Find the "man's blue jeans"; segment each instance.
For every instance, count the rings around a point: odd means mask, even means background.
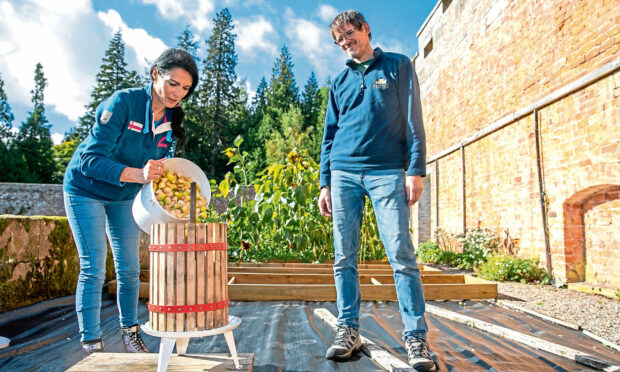
[[[107,251],[106,236],[108,236],[114,259],[114,264],[117,280],[117,300],[121,327],[128,327],[138,323],[137,312],[140,279],[139,247],[140,231],[133,218],[131,209],[133,200],[121,201],[106,201],[64,193],[65,209],[78,251],[80,267],[76,292],[76,309],[82,342],[95,340],[101,338],[100,316],[102,287],[105,279]]]
[[[385,247],[387,256],[394,272],[394,277],[400,312],[404,325],[403,339],[407,339],[413,336],[426,337],[428,328],[424,318],[425,305],[421,280],[408,227],[409,213],[405,185],[405,172],[401,170],[374,170],[353,172],[335,170],[331,171],[331,194],[335,259],[333,268],[337,294],[338,324],[359,328],[360,290],[357,262],[365,195],[369,196],[374,208],[381,240]]]

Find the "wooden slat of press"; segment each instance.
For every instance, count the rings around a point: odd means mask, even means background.
[[[176,291],[176,305],[186,305],[186,280],[185,273],[187,252],[177,252],[176,255],[177,262],[176,263],[175,287]],[[176,224],[176,243],[182,244],[186,243],[185,234],[185,224]],[[175,328],[176,332],[185,332],[185,313],[176,313],[176,326]]]
[[[157,305],[164,305],[166,301],[166,265],[167,253],[163,252],[156,252],[158,265],[157,284],[158,300]],[[159,233],[158,243],[161,244],[167,242],[167,224],[158,224],[158,235]],[[157,314],[158,326],[157,330],[162,331],[166,331],[166,315],[161,313]]]
[[[187,294],[186,303],[189,305],[196,305],[196,281],[197,277],[196,272],[196,252],[187,252],[186,272],[187,280],[187,289],[186,296]],[[187,242],[191,244],[196,244],[196,223],[187,223]],[[196,330],[196,312],[191,312],[186,315],[186,331],[192,331]]]
[[[221,267],[221,250],[216,250],[218,251],[214,251],[215,255],[214,264],[214,281],[213,283],[215,295],[215,301],[218,302],[222,300],[222,292],[220,283],[222,279],[221,276],[222,272]],[[214,328],[222,327],[222,310],[215,310],[214,313],[215,322],[214,324]],[[221,236],[220,224],[214,224],[214,231],[213,242],[220,242],[220,234]]]
[[[214,292],[213,288],[214,276],[214,251],[206,251],[207,255],[206,266],[206,281],[205,285],[206,291],[206,302],[210,303],[214,302]],[[207,316],[207,329],[211,329],[214,328],[214,313],[215,312],[211,311],[206,312]],[[213,236],[214,224],[210,223],[207,226],[207,243],[213,243]]]
[[[228,268],[227,270],[228,264],[228,250],[224,250],[222,254],[223,254],[223,266],[224,272],[222,276],[222,283],[224,291],[224,299],[228,301]],[[221,224],[223,231],[223,238],[222,242],[226,243],[228,242],[227,237],[227,224]],[[228,324],[228,306],[224,310],[224,324]]]
[[[206,252],[197,252],[197,303],[204,304],[206,299],[205,292],[205,272]],[[206,225],[202,223],[197,225],[197,243],[206,243]],[[198,312],[197,315],[197,326],[198,330],[204,330],[206,322],[206,312]]]
[[[175,263],[176,253],[172,252],[167,252],[166,263],[166,305],[172,305],[176,303],[175,292]],[[176,224],[172,223],[167,224],[167,244],[176,244]],[[174,313],[168,313],[166,316],[166,331],[172,332],[176,331],[175,322],[176,318]]]
[[[149,252],[149,302],[153,304],[154,296],[154,286],[153,281],[155,272],[154,271],[154,254],[151,252]],[[149,244],[154,244],[156,227],[156,224],[152,224],[150,230],[150,237]],[[149,312],[149,325],[153,328],[154,323],[153,314],[152,312]]]

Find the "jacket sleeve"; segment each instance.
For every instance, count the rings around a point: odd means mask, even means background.
[[[327,105],[325,120],[323,137],[321,146],[320,165],[320,188],[326,186],[330,186],[331,182],[330,155],[334,138],[337,130],[338,130],[338,123],[339,113],[337,105],[335,101],[334,88],[334,84],[330,88]]]
[[[95,115],[95,122],[90,132],[87,144],[82,153],[80,160],[80,170],[85,176],[117,185],[121,186],[125,183],[120,181],[120,174],[127,165],[110,160],[110,156],[115,147],[127,121],[128,115],[128,107],[126,102],[122,98],[114,94],[98,106]]]
[[[426,174],[426,145],[421,104],[420,91],[417,76],[413,68],[411,61],[407,58],[401,64],[399,68],[399,93],[400,105],[403,116],[406,120],[406,134],[409,163],[406,174],[409,175],[420,175],[424,177]]]

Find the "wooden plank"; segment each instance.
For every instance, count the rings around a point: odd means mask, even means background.
[[[173,252],[166,252],[166,304],[171,305],[176,303],[175,294],[175,262],[176,254]],[[176,243],[176,224],[171,223],[167,225],[167,244],[172,244]],[[166,315],[166,331],[172,332],[176,331],[175,321],[176,319],[175,314],[170,313]]]
[[[599,359],[577,350],[545,340],[500,326],[493,324],[429,304],[426,304],[426,312],[438,316],[476,328],[495,335],[515,341],[536,349],[545,351],[594,368],[600,370],[619,371],[620,367],[610,362]]]
[[[186,263],[185,264],[187,252],[176,252],[176,260],[175,287],[176,305],[186,305]],[[176,225],[176,243],[182,244],[186,243],[185,230],[185,225],[180,223]],[[185,322],[186,314],[182,313],[176,313],[176,324],[175,328],[177,332],[181,332],[185,331]]]
[[[197,285],[197,303],[202,304],[206,303],[205,288],[205,268],[206,252],[197,252],[197,278],[198,276]],[[201,223],[196,226],[198,226],[197,233],[197,243],[206,243],[206,225]],[[205,325],[206,323],[206,312],[198,312],[197,315],[197,327],[200,331],[206,329]]]
[[[197,296],[196,292],[197,282],[196,252],[187,252],[186,259],[186,276],[187,280],[186,295],[186,301],[187,305],[193,305],[197,304],[196,300]],[[187,236],[186,241],[191,244],[197,244],[196,235],[196,223],[187,223]],[[196,313],[188,313],[186,316],[186,331],[192,331],[196,330]]]
[[[334,264],[318,263],[271,263],[249,262],[229,262],[229,267],[279,267],[302,268],[326,268],[331,269]],[[358,263],[358,269],[391,269],[390,264],[386,262],[381,264],[366,264]],[[434,271],[441,271],[441,270],[419,264],[418,267],[419,270]]]
[[[319,274],[333,274],[333,270],[330,268],[305,268],[283,267],[237,267],[229,266],[228,271],[230,273],[256,272],[273,273],[296,273]],[[390,267],[385,269],[358,269],[360,275],[391,275],[394,273]],[[434,271],[420,270],[420,274],[429,275],[443,275],[441,271]]]
[[[71,372],[102,371],[128,372],[139,371],[156,371],[157,367],[158,353],[94,353],[67,370]],[[167,370],[170,371],[242,371],[251,372],[253,369],[254,357],[254,353],[238,353],[241,369],[236,369],[232,357],[228,354],[188,354],[181,356],[173,354],[169,362]]]
[[[158,305],[164,305],[166,302],[166,279],[167,281],[166,273],[166,269],[167,253],[163,252],[157,252],[159,268],[158,273]],[[159,244],[167,242],[167,225],[162,223],[159,227]],[[158,324],[158,328],[155,330],[166,331],[166,324],[167,316],[164,314],[157,314]]]
[[[360,334],[360,339],[365,353],[377,364],[386,370],[392,372],[400,371],[401,372],[415,372],[415,370],[406,363]],[[327,323],[331,328],[335,330],[337,324],[337,320],[335,316],[325,308],[314,309],[314,314]]]
[[[221,257],[221,251],[215,251],[214,263],[215,267],[214,274],[214,282],[215,302],[223,301],[222,294],[223,296],[221,282],[223,280],[222,275],[221,264],[222,266]],[[223,324],[222,310],[215,310],[214,313],[215,322],[214,327],[217,328],[221,327]],[[221,230],[219,224],[214,224],[214,242],[220,242]]]
[[[155,294],[154,296],[156,286],[154,283],[154,274],[156,274],[155,265],[155,256],[153,252],[149,252],[149,303],[155,303]],[[150,230],[150,239],[149,244],[153,245],[156,238],[157,224],[152,224]],[[153,326],[156,322],[154,320],[154,313],[149,311],[149,325]]]
[[[223,269],[224,271],[222,277],[222,282],[224,294],[224,299],[228,300],[228,285],[227,281],[228,277],[228,250],[224,250],[226,251],[222,251]],[[228,243],[227,234],[228,229],[226,224],[221,224],[223,231],[223,237],[222,242]],[[228,306],[224,310],[224,324],[228,324],[229,310]]]
[[[206,299],[207,303],[213,303],[214,301],[213,279],[214,273],[214,251],[207,251],[206,270],[205,268],[206,276],[206,281],[205,285],[206,289]],[[208,330],[214,328],[214,313],[211,311],[206,312],[207,323],[206,326]],[[213,233],[214,225],[210,222],[207,226],[207,242],[210,243],[214,242],[213,237]]]
[[[336,301],[336,293],[334,285],[314,284],[295,285],[297,284],[282,285],[268,284],[233,284],[229,286],[230,300],[243,301],[277,301],[294,300],[317,301]],[[424,296],[426,300],[451,300],[474,299],[488,299],[497,297],[497,286],[493,284],[423,284]],[[392,283],[379,286],[373,285],[360,285],[362,300],[367,301],[397,301],[395,287]]]
[[[228,278],[235,278],[234,284],[334,284],[334,279],[333,274],[300,274],[278,273],[274,274],[268,273],[254,273],[246,272],[244,273],[229,273]],[[423,284],[455,284],[464,283],[464,275],[460,274],[446,274],[444,275],[421,275]],[[372,284],[372,278],[378,281],[382,284],[394,284],[394,278],[392,274],[384,274],[380,275],[359,275],[360,284]]]

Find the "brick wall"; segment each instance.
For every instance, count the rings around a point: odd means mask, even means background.
[[[596,263],[597,257],[609,256],[618,243],[602,244],[613,230],[613,220],[617,221],[618,208],[601,206],[590,211],[575,207],[581,214],[581,231],[587,235],[580,252],[574,249],[575,240],[566,231],[565,203],[581,192],[611,185],[620,185],[620,124],[620,76],[616,63],[620,55],[620,2],[599,0],[583,1],[559,0],[540,1],[476,0],[457,0],[446,7],[438,6],[418,34],[421,53],[413,59],[420,82],[429,159],[473,136],[481,130],[601,68],[614,65],[610,72],[558,100],[542,106],[538,112],[544,186],[547,198],[548,226],[554,273],[561,280],[593,280],[602,276],[616,278],[606,284],[618,287],[619,274],[611,267]],[[507,233],[517,242],[517,254],[526,257],[538,257],[544,262],[546,258],[538,182],[534,116],[530,113],[464,147],[467,227],[481,226],[494,229],[503,239]],[[463,232],[462,181],[461,151],[457,150],[438,160],[439,180],[435,179],[435,163],[429,163],[431,228],[435,229],[437,217],[440,227],[455,233]],[[610,198],[607,202],[614,203],[612,193],[597,196],[591,192],[587,197]],[[435,212],[435,194],[439,191],[439,217]],[[432,49],[429,54],[422,51],[432,38]],[[600,219],[612,222],[606,226],[592,222]]]

